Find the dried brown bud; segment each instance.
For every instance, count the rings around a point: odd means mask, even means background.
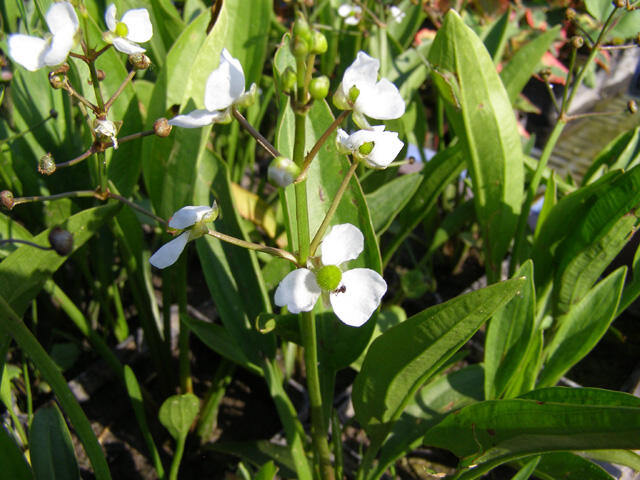
[[[52,88],[55,89],[60,89],[64,87],[65,85],[65,76],[62,74],[57,72],[51,71],[48,76],[49,82]]]
[[[38,172],[44,175],[49,175],[53,174],[56,170],[56,164],[50,152],[41,157],[38,163]]]
[[[136,69],[139,70],[147,69],[151,65],[151,61],[148,56],[143,53],[136,53],[129,56],[128,59],[129,63]]]
[[[172,129],[172,125],[169,124],[167,118],[158,118],[154,123],[153,128],[156,136],[163,137],[167,137],[170,133]]]
[[[637,113],[638,109],[638,105],[636,101],[634,100],[629,100],[627,104],[627,109],[629,113],[633,114]]]
[[[613,5],[617,8],[624,8],[626,5],[626,0],[614,0],[613,3]]]
[[[573,36],[571,39],[571,43],[573,48],[576,49],[576,50],[581,48],[584,44],[584,39],[580,36]]]
[[[577,14],[576,10],[572,8],[567,8],[565,12],[565,19],[568,21],[573,21],[575,18]]]
[[[14,196],[12,192],[7,190],[4,190],[0,192],[0,202],[6,209],[11,210],[15,204],[14,200]]]
[[[97,77],[100,82],[104,80],[106,75],[104,71],[100,69],[98,69],[97,72]]]
[[[51,246],[60,256],[64,256],[68,255],[72,252],[73,248],[73,235],[69,232],[65,230],[58,226],[56,226],[50,230],[48,237],[49,242]]]

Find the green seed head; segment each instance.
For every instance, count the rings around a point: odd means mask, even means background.
[[[128,28],[126,24],[122,22],[118,22],[116,26],[115,32],[117,36],[122,37],[126,37],[128,34]]]
[[[351,87],[349,91],[349,99],[351,102],[355,102],[357,99],[360,93],[359,89],[358,89],[355,85]]]
[[[342,277],[342,273],[338,267],[334,265],[328,265],[320,268],[316,273],[316,280],[319,286],[324,290],[329,291],[333,291],[338,287]]]
[[[364,143],[358,148],[359,153],[364,156],[365,156],[369,155],[372,151],[374,147],[375,143],[372,141]]]

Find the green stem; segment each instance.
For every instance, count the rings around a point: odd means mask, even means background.
[[[245,130],[247,130],[265,150],[271,154],[274,158],[282,156],[282,154],[261,134],[256,130],[238,110],[234,107],[232,107],[232,114]]]
[[[349,170],[343,179],[341,184],[323,220],[310,245],[310,255],[313,256],[323,237],[325,232],[328,227],[333,216],[347,188],[349,183],[359,164],[359,162],[353,161]]]
[[[308,210],[307,191],[306,181],[295,184],[296,209],[296,213],[298,236],[298,263],[305,266],[309,253],[309,247],[310,239]],[[301,165],[304,160],[304,153],[306,129],[306,114],[297,112],[295,114],[295,134],[293,160],[297,165]]]
[[[177,280],[174,286],[177,290],[177,298],[179,313],[179,335],[178,339],[179,371],[179,380],[182,393],[193,393],[193,387],[190,368],[189,329],[183,319],[187,314],[187,294],[186,290],[187,280],[186,255],[179,259],[178,268],[173,272]]]
[[[226,359],[221,359],[213,379],[211,387],[206,400],[201,410],[196,431],[197,434],[203,444],[209,441],[217,424],[218,413],[220,404],[225,394],[227,386],[231,383],[232,378],[236,368],[236,364]]]
[[[98,77],[97,70],[95,66],[95,61],[88,61],[87,64],[90,72],[91,80],[92,85],[94,90],[97,105],[101,114],[106,114],[105,105],[102,94]],[[88,56],[87,52],[84,53]]]
[[[186,442],[186,434],[176,441],[176,448],[172,462],[170,471],[169,476],[169,480],[177,480],[178,476],[179,468],[184,451],[184,447]]]
[[[100,192],[108,192],[107,181],[107,174],[106,157],[105,153],[102,151],[97,153],[98,170],[99,178],[99,184]]]
[[[104,109],[105,113],[107,112],[118,97],[133,78],[136,74],[136,70],[132,70],[118,88],[113,94],[109,100],[104,104]]]
[[[272,247],[268,247],[263,245],[250,242],[233,237],[214,230],[209,230],[207,234],[222,241],[244,248],[265,253],[285,259],[297,265],[298,265],[298,261],[294,255],[287,251]]]

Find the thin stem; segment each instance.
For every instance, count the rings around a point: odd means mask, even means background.
[[[317,141],[313,147],[306,156],[302,167],[301,172],[295,182],[297,183],[303,181],[307,176],[309,168],[313,160],[329,137],[346,118],[349,114],[351,110],[343,110]]]
[[[178,480],[178,474],[181,461],[184,452],[184,448],[186,441],[186,436],[184,436],[177,440],[176,441],[176,448],[172,462],[170,471],[169,476],[169,480]]]
[[[71,85],[66,77],[65,77],[62,88],[71,96],[75,98],[92,110],[97,116],[100,112],[98,107],[91,102],[85,97],[77,92]]]
[[[42,250],[53,250],[53,247],[48,246],[44,246],[28,241],[20,239],[8,238],[10,239],[1,239],[0,242],[0,246],[5,244],[16,243],[28,245]]]
[[[613,111],[591,112],[587,112],[579,114],[569,115],[565,115],[565,121],[567,122],[579,119],[592,117],[620,115],[626,113],[626,109],[622,111]]]
[[[20,197],[14,198],[14,206],[25,203],[43,201],[47,201],[60,199],[65,198],[92,197],[96,197],[96,192],[93,190],[82,190],[76,191],[68,192],[46,196],[34,196]]]
[[[546,88],[553,105],[556,112],[557,113],[559,114],[561,110],[554,93],[553,90],[552,86],[548,79],[545,79],[544,82]]]
[[[328,227],[333,216],[347,188],[349,183],[359,164],[359,162],[353,161],[349,170],[343,179],[341,184],[323,220],[310,245],[310,255],[314,255],[318,246],[323,238],[325,232]]]
[[[97,155],[98,168],[99,182],[99,187],[101,192],[108,192],[107,181],[108,181],[107,177],[107,173],[106,156],[103,150],[96,153]]]
[[[0,139],[0,145],[7,143],[12,142],[22,137],[37,128],[44,124],[49,120],[57,116],[57,113],[53,108],[50,112],[49,116],[48,116],[27,129],[12,136],[4,139]]]
[[[99,50],[94,53],[93,57],[94,61],[96,59],[108,50],[112,45],[113,44],[109,43],[103,47]]]
[[[118,194],[108,191],[104,195],[109,198],[114,199],[129,206],[131,208],[138,211],[143,214],[153,219],[157,222],[166,225],[169,223],[166,220],[156,215],[150,211],[145,209],[128,199]],[[98,193],[97,198],[101,198]]]
[[[289,252],[278,248],[265,246],[263,245],[250,242],[233,237],[214,230],[209,230],[207,234],[222,241],[244,248],[265,253],[285,259],[297,265],[299,265],[295,256]]]
[[[298,234],[298,261],[300,265],[305,265],[309,254],[309,244],[310,240],[309,221],[306,180],[295,184],[296,208],[296,214]],[[306,114],[295,112],[295,119],[294,162],[299,165],[303,161],[306,130]]]
[[[240,124],[246,130],[256,139],[257,143],[267,150],[274,158],[282,156],[282,154],[261,134],[256,130],[236,108],[232,106],[232,114]]]
[[[562,102],[560,110],[561,113],[565,113],[568,108],[567,101],[568,97],[568,93],[571,87],[572,78],[574,70],[577,53],[577,49],[572,47],[570,58],[567,76],[564,89],[563,94]],[[577,83],[576,86],[577,89]]]
[[[87,57],[86,62],[88,66],[95,95],[99,111],[97,114],[102,113],[106,113],[105,106],[101,90],[94,59],[90,57],[86,49],[86,45],[82,44],[85,48],[85,54]]]
[[[114,102],[123,91],[136,74],[136,70],[132,70],[121,84],[118,88],[104,105],[104,112],[107,113]]]
[[[73,159],[68,161],[55,164],[56,169],[69,167],[77,164],[83,161],[95,153],[94,145],[88,149],[88,150],[77,157]]]

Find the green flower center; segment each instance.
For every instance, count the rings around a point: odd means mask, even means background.
[[[318,284],[323,290],[330,291],[334,291],[338,287],[342,277],[342,272],[337,266],[333,265],[328,265],[320,268],[316,273],[316,280]]]
[[[369,155],[372,151],[374,147],[374,143],[375,142],[372,141],[364,143],[358,148],[359,153],[364,156],[365,156]]]
[[[351,102],[355,102],[357,99],[360,93],[360,91],[354,84],[350,89],[348,93],[349,99]]]
[[[120,37],[126,37],[128,34],[128,28],[126,24],[122,22],[118,22],[116,26],[115,31],[116,35]]]

